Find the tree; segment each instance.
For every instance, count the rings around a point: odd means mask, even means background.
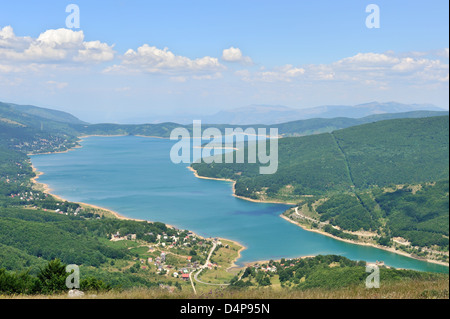
[[[196,256],[197,254],[197,253],[193,248],[189,253],[190,256]]]
[[[41,269],[38,275],[37,287],[36,291],[45,294],[49,294],[58,293],[67,290],[66,283],[65,281],[69,274],[66,271],[66,267],[59,259],[55,259],[50,261],[45,268]]]
[[[111,290],[111,286],[107,284],[106,284],[101,280],[97,279],[93,277],[87,277],[81,281],[80,285],[81,290],[86,291],[97,291],[95,292],[107,291]]]
[[[247,267],[245,270],[243,276],[242,274],[242,278],[245,278],[251,275],[254,275],[254,269],[250,267]]]
[[[26,294],[30,293],[34,283],[35,279],[28,274],[28,272],[24,272],[17,274],[8,272],[4,269],[0,269],[0,294],[12,295],[15,294]]]

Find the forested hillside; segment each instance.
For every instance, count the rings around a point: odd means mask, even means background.
[[[420,183],[448,179],[449,169],[449,116],[427,118],[390,120],[358,126],[323,134],[294,138],[284,138],[279,141],[279,157],[278,171],[272,175],[259,175],[259,163],[254,164],[196,163],[191,165],[200,175],[210,177],[236,179],[236,194],[256,199],[265,194],[269,199],[281,195],[287,186],[293,200],[302,195],[317,195],[346,190],[385,186],[403,183]]]
[[[82,121],[71,114],[61,111],[44,108],[28,105],[20,105],[9,103],[5,103],[14,109],[21,112],[32,115],[49,120],[54,121],[73,124],[88,124]]]
[[[354,185],[360,189],[375,186],[385,186],[392,184],[417,183],[448,179],[449,173],[449,116],[428,118],[410,119],[402,119],[390,121],[384,121],[337,131],[332,134],[347,159]]]

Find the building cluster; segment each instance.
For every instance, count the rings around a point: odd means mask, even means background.
[[[198,237],[194,233],[187,231],[183,231],[175,229],[175,232],[168,233],[164,232],[158,234],[150,232],[143,235],[155,237],[156,241],[153,245],[144,244],[148,247],[148,251],[153,256],[142,258],[144,257],[134,259],[139,263],[142,270],[155,269],[155,274],[163,275],[187,281],[191,272],[202,268],[213,269],[221,266],[214,262],[209,262],[205,265],[201,264],[196,256],[186,256],[187,251],[194,249],[197,254],[207,254],[207,253],[213,242],[219,246],[223,244],[217,238],[212,241]],[[118,231],[110,235],[110,241],[132,240],[136,240],[136,234],[122,234]],[[185,262],[181,261],[177,258],[176,265],[167,262],[167,258],[168,254],[173,254],[177,256],[185,256]],[[161,250],[163,247],[164,251]]]
[[[256,269],[254,270],[257,271],[268,272],[275,273],[277,272],[277,268],[273,265],[263,265],[256,264],[252,265],[252,268]]]
[[[32,191],[28,192],[29,191],[15,194],[11,194],[10,197],[13,198],[20,199],[21,201],[25,201],[29,202],[39,200],[44,200],[49,196],[46,194],[39,193],[37,192],[33,193]]]
[[[136,240],[136,234],[129,234],[122,236],[121,236],[119,232],[114,233],[116,234],[111,234],[111,239],[109,240],[113,241],[130,240]]]
[[[32,141],[25,142],[27,141],[19,142],[15,143],[14,147],[21,151],[27,152],[31,152],[36,154],[48,152],[52,152],[64,150],[68,149],[73,146],[74,143],[68,142],[68,140],[64,138],[56,136],[49,136],[49,138],[41,138],[37,137]]]

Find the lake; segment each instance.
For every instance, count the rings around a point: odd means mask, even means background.
[[[306,231],[279,217],[290,206],[278,204],[257,203],[244,200],[232,196],[232,182],[198,179],[187,168],[187,164],[174,164],[170,159],[170,149],[175,142],[165,139],[124,136],[122,137],[91,137],[84,139],[81,143],[83,147],[65,153],[31,156],[33,165],[43,174],[38,181],[46,184],[51,188],[53,193],[70,201],[87,203],[111,209],[126,217],[166,223],[181,229],[191,230],[204,237],[222,237],[237,241],[246,247],[237,263],[242,266],[245,262],[325,254],[338,254],[354,260],[365,260],[371,262],[381,260],[392,267],[438,272],[449,272],[447,267],[416,260],[371,247],[349,244],[317,233]]]

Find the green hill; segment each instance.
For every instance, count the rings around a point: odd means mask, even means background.
[[[448,116],[426,118],[389,120],[354,127],[323,134],[283,139],[279,140],[279,160],[278,171],[272,175],[259,175],[259,164],[224,164],[213,163],[209,165],[204,163],[191,165],[200,175],[208,177],[236,179],[236,194],[252,198],[261,198],[261,193],[274,198],[288,185],[292,195],[319,195],[337,191],[350,190],[354,187],[364,189],[368,187],[407,183],[420,183],[448,179],[449,169],[449,131]]]
[[[15,110],[26,114],[53,121],[58,122],[73,124],[87,124],[71,114],[66,112],[28,105],[19,105],[11,103],[0,103],[10,107]]]
[[[386,186],[390,184],[417,183],[447,179],[449,175],[449,116],[414,119],[401,119],[393,121],[384,121],[366,125],[333,132],[335,138],[348,161],[354,184],[358,188],[366,188],[372,186]]]

